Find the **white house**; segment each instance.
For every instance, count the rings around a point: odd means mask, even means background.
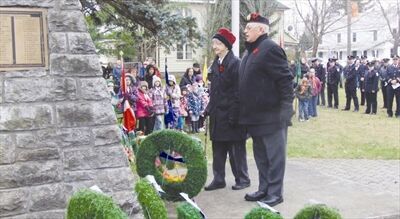
[[[390,33],[386,22],[378,6],[371,11],[360,13],[357,18],[353,18],[351,28],[351,55],[358,56],[366,55],[370,59],[376,58],[377,59],[387,58],[391,57],[393,44],[393,39]],[[336,56],[342,64],[344,63],[348,55],[347,52],[347,17],[345,17],[332,26],[330,30],[335,30],[323,36],[322,41],[319,46],[317,56],[323,60],[326,60],[331,57]],[[389,19],[392,23],[391,26],[395,28],[397,27],[396,23],[398,19],[396,13],[388,13]]]
[[[165,58],[167,58],[168,62],[168,71],[174,73],[181,73],[185,72],[186,68],[191,67],[194,62],[198,62],[203,67],[203,52],[202,48],[191,48],[185,44],[181,44],[174,47],[178,49],[171,49],[170,53],[166,53],[164,49],[162,48],[157,49],[157,55],[156,59],[159,67],[160,67],[160,71],[164,72]],[[182,14],[185,16],[193,16],[197,20],[198,28],[201,33],[205,26],[207,21],[207,4],[213,4],[217,1],[229,1],[227,0],[170,0],[176,2],[182,2],[187,3],[187,7],[182,9]],[[277,2],[276,11],[273,16],[268,19],[273,20],[280,18],[278,23],[273,30],[276,28],[278,33],[272,38],[274,41],[282,46],[292,46],[297,42],[284,31],[284,11],[290,8],[279,2]]]

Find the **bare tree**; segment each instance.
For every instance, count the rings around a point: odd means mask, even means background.
[[[346,2],[349,0],[295,0],[296,9],[301,19],[304,23],[307,31],[308,31],[312,38],[312,56],[316,56],[318,49],[320,43],[324,35],[337,30],[347,27],[347,24],[343,26],[332,28],[335,24],[347,15]],[[371,4],[372,0],[354,0],[357,2],[359,10],[362,11],[368,8]],[[307,6],[310,8],[311,12],[307,13],[303,12],[299,4],[300,1],[307,2]]]
[[[399,34],[400,26],[400,9],[399,0],[396,0],[396,6],[394,7],[396,10],[396,18],[397,18],[394,23],[392,22],[391,24],[389,15],[390,17],[389,9],[385,10],[381,2],[381,0],[377,0],[378,4],[379,5],[383,16],[386,22],[388,28],[392,36],[393,40],[393,54],[390,55],[398,55],[398,49],[400,41],[400,32]],[[390,8],[394,8],[391,6],[387,7]],[[393,28],[393,27],[397,27],[398,28]]]

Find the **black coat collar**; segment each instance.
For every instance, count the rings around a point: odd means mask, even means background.
[[[245,46],[249,53],[250,53],[256,48],[257,48],[262,41],[268,38],[268,34],[264,34],[260,36],[255,42],[249,43],[247,43],[246,41]]]

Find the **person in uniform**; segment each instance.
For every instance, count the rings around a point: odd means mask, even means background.
[[[359,61],[356,61],[356,63],[354,63],[354,57],[352,56],[347,56],[348,62],[347,66],[343,69],[345,80],[345,85],[346,101],[346,105],[344,109],[342,109],[346,111],[350,110],[351,101],[353,98],[354,108],[354,112],[360,111],[359,110],[359,105],[357,95],[357,75],[359,74],[360,68]]]
[[[340,80],[340,70],[338,66],[336,64],[336,58],[333,58],[329,59],[329,66],[327,72],[327,86],[328,104],[328,108],[332,108],[332,97],[334,100],[334,105],[333,105],[335,109],[338,109],[339,102],[338,95],[338,87]]]
[[[359,86],[361,95],[360,100],[360,105],[365,105],[365,100],[366,100],[365,96],[365,92],[361,91],[363,90],[365,77],[364,77],[366,73],[369,69],[367,65],[368,59],[367,61],[367,56],[361,56],[361,66],[360,64],[361,71],[359,73],[359,78],[358,76],[359,82]]]
[[[387,88],[388,83],[387,72],[389,64],[389,58],[384,58],[382,61],[383,63],[379,69],[380,85],[382,91],[383,103],[383,108],[387,108]]]
[[[318,105],[325,106],[325,93],[326,75],[326,70],[323,66],[319,61],[318,58],[316,58],[312,60],[312,68],[314,68],[316,72],[316,77],[320,80],[321,84],[321,90],[318,96],[317,106]]]
[[[283,182],[285,170],[287,135],[288,126],[291,125],[291,119],[293,115],[293,101],[294,97],[293,84],[293,76],[289,70],[287,58],[285,51],[268,37],[269,27],[269,23],[268,19],[256,13],[252,13],[247,18],[247,23],[244,30],[246,51],[240,65],[239,74],[239,107],[240,109],[239,124],[244,125],[247,131],[252,138],[253,142],[253,152],[259,175],[259,183],[258,190],[253,193],[249,193],[245,195],[245,200],[250,201],[261,201],[268,205],[273,206],[283,202]]]
[[[387,84],[388,82],[387,89],[387,113],[389,117],[393,117],[393,113],[392,109],[393,105],[393,100],[395,97],[396,101],[396,108],[395,115],[396,117],[400,117],[400,70],[399,59],[400,57],[396,55],[396,56],[393,57],[393,61],[392,65],[389,66],[387,73]]]
[[[375,69],[375,61],[372,61],[367,63],[368,68],[370,68],[366,72],[364,76],[364,86],[362,89],[366,96],[366,109],[365,114],[376,114],[377,112],[377,96],[379,80],[379,74]]]
[[[213,37],[212,42],[212,46],[216,56],[211,67],[212,74],[209,74],[209,80],[211,81],[210,96],[210,101],[205,111],[210,117],[210,136],[212,141],[213,159],[213,173],[214,177],[212,181],[204,190],[209,191],[226,187],[225,176],[225,164],[227,155],[229,152],[229,158],[232,171],[235,178],[235,183],[232,187],[233,190],[239,190],[250,186],[250,180],[248,175],[248,171],[246,153],[246,133],[243,126],[238,125],[239,116],[238,89],[238,83],[239,77],[238,72],[240,63],[240,59],[235,56],[231,50],[236,38],[227,28],[221,28]]]

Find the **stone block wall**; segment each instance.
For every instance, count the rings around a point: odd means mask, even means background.
[[[0,72],[0,218],[65,218],[65,209],[69,197],[80,188],[97,185],[105,192],[110,195],[128,212],[136,213],[139,207],[133,194],[134,178],[120,142],[120,131],[116,124],[116,119],[106,87],[105,80],[101,78],[102,72],[96,51],[87,29],[79,0],[0,0],[0,7],[21,7],[48,8],[49,69],[39,68],[23,71],[14,71]]]

